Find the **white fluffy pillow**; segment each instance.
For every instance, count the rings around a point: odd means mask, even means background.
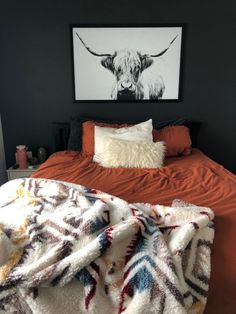
[[[133,141],[140,141],[153,142],[153,137],[152,133],[153,129],[152,123],[152,119],[150,119],[146,121],[135,125],[130,127],[119,128],[119,129],[115,128],[111,128],[95,126],[94,137],[95,146],[94,147],[94,152],[93,161],[100,163],[103,154],[104,146],[105,141],[108,136],[111,136],[115,138]]]
[[[162,167],[164,159],[165,150],[165,146],[163,142],[159,142],[151,143],[146,142],[132,141],[122,140],[114,138],[107,138],[102,156],[101,163],[102,166],[112,168],[112,167],[116,168],[120,167],[129,168],[158,168]]]

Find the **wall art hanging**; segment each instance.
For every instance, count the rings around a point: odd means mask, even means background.
[[[74,100],[84,102],[88,101],[95,102],[113,101],[116,102],[123,101],[127,102],[132,101],[137,102],[152,101],[179,101],[181,97],[180,92],[182,43],[183,31],[183,25],[115,26],[71,25],[73,60],[74,82]]]

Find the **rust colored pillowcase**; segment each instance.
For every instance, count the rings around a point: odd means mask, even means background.
[[[153,140],[154,142],[159,141],[164,141],[166,144],[166,157],[189,155],[191,154],[191,140],[189,132],[189,129],[185,126],[181,125],[178,125],[174,126],[168,126],[163,128],[159,130],[153,130]]]
[[[95,146],[94,139],[95,125],[98,126],[103,127],[118,128],[127,127],[131,125],[125,124],[114,124],[104,123],[91,121],[87,121],[82,124],[82,151],[83,155],[89,156],[93,156],[94,154],[94,144]]]

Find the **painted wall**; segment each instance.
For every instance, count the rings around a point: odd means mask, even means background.
[[[185,0],[181,1],[165,0],[137,0],[103,1],[89,0],[85,1],[77,0],[64,1],[60,0],[22,1],[11,1],[1,2],[0,19],[0,48],[1,71],[0,79],[1,99],[0,103],[2,118],[7,164],[14,163],[14,153],[16,144],[25,144],[34,150],[41,145],[51,149],[53,144],[51,124],[54,121],[67,121],[73,113],[117,119],[144,119],[151,116],[157,119],[184,117],[203,122],[200,137],[200,148],[211,157],[236,173],[236,123],[236,95],[235,91],[236,63],[236,21],[235,16],[236,2],[228,0],[222,6],[222,1],[201,1]],[[186,23],[186,32],[184,50],[184,86],[183,101],[178,103],[120,104],[73,103],[73,96],[71,45],[69,27],[70,23],[136,23]]]

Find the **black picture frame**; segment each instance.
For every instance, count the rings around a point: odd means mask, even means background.
[[[182,92],[183,70],[183,48],[185,24],[112,25],[102,24],[98,25],[70,24],[72,60],[74,94],[74,102],[91,103],[110,102],[114,103],[119,102],[180,102],[183,98]],[[125,42],[129,47],[125,46]]]

